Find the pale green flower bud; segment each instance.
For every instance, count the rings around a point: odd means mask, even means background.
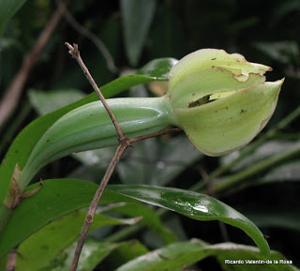
[[[276,106],[278,97],[283,80],[272,82],[266,82],[264,74],[272,68],[259,64],[247,62],[245,58],[238,54],[228,54],[224,50],[210,49],[202,49],[186,56],[177,63],[172,69],[170,73],[170,80],[168,94],[177,125],[182,128],[195,146],[204,153],[211,156],[216,156],[224,154],[239,148],[248,143],[259,133],[266,124],[272,115]]]

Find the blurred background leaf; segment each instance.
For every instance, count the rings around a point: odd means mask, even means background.
[[[0,5],[0,33],[1,35],[3,31],[6,24],[9,20],[22,6],[26,1],[27,0],[1,0]]]
[[[156,0],[120,0],[124,31],[125,47],[126,51],[130,64],[134,66],[137,64],[142,52],[143,47],[145,43],[150,26],[155,12]]]

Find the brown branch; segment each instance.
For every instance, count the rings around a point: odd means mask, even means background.
[[[79,239],[76,246],[74,255],[70,269],[72,271],[76,271],[83,246],[88,234],[89,228],[92,223],[97,209],[98,203],[113,173],[118,162],[127,148],[130,144],[128,139],[114,114],[107,103],[101,91],[85,64],[81,57],[79,49],[77,44],[72,45],[66,42],[65,44],[69,51],[69,54],[75,59],[82,70],[85,76],[93,88],[99,98],[110,118],[114,126],[119,140],[119,144],[111,161],[107,168],[105,173],[99,186],[89,207],[82,230],[81,231]]]
[[[155,132],[144,136],[140,136],[134,137],[129,139],[129,143],[132,144],[152,138],[164,135],[168,135],[173,133],[177,133],[181,131],[181,129],[177,128],[169,128],[171,129],[166,129],[161,131]]]
[[[156,132],[148,135],[135,137],[130,139],[126,136],[121,127],[117,119],[109,106],[106,101],[103,95],[81,57],[79,49],[77,44],[72,45],[66,42],[65,44],[69,51],[69,54],[76,60],[83,72],[86,77],[96,92],[100,100],[108,114],[114,126],[119,140],[119,144],[109,164],[90,205],[77,243],[72,261],[72,263],[70,267],[70,271],[76,271],[84,243],[87,238],[90,226],[93,222],[94,217],[97,209],[98,204],[107,185],[119,161],[126,150],[131,144],[135,143],[151,138],[180,131],[181,130],[176,128],[172,129],[167,129],[163,131]]]
[[[19,71],[10,84],[7,89],[0,103],[0,127],[1,129],[14,111],[18,103],[20,98],[26,82],[32,69],[39,59],[43,50],[48,42],[53,32],[57,26],[64,12],[64,5],[59,5],[57,9],[52,16],[46,26],[43,30],[34,46],[29,53],[26,54],[23,60],[21,67]]]
[[[88,210],[87,215],[85,219],[85,222],[81,231],[79,239],[77,243],[74,255],[70,269],[72,271],[76,271],[83,246],[88,234],[89,228],[92,223],[97,209],[98,203],[113,173],[118,162],[122,156],[128,146],[127,143],[123,144],[121,143],[117,148],[113,157],[109,165],[106,170],[105,174],[96,192]]]
[[[84,36],[92,42],[100,52],[104,58],[105,59],[107,68],[113,73],[117,73],[119,71],[118,70],[115,64],[112,56],[108,49],[102,40],[99,38],[93,33],[86,28],[81,25],[74,17],[68,9],[66,8],[65,10],[64,17],[69,25],[76,31],[81,35]],[[59,0],[56,1],[59,2]]]
[[[81,57],[79,49],[77,44],[74,43],[73,46],[70,44],[66,42],[65,44],[69,51],[69,54],[76,60],[83,72],[85,76],[95,91],[100,100],[112,121],[118,136],[119,142],[126,141],[127,139],[123,131],[114,114],[109,107],[100,89],[96,83]]]

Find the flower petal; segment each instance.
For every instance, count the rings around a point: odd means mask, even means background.
[[[191,101],[195,101],[207,95],[217,93],[237,90],[253,86],[261,83],[265,81],[264,73],[272,68],[259,64],[247,62],[245,58],[238,54],[227,54],[224,50],[210,49],[201,49],[182,58],[172,69],[170,73],[170,82],[168,95],[169,95],[171,103],[174,107],[187,107]]]
[[[203,105],[190,108],[178,108],[174,109],[179,124],[184,130],[191,141],[201,152],[211,156],[218,156],[239,148],[248,143],[260,132],[272,115],[276,106],[278,97],[283,80],[273,82],[265,82],[253,87],[242,89],[231,95]]]

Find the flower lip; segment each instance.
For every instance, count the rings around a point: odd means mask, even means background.
[[[278,96],[284,79],[273,82],[265,82],[254,87],[241,89],[232,95],[228,95],[208,103],[198,106],[187,108],[176,108],[176,112],[178,124],[182,127],[193,144],[202,152],[210,156],[219,156],[237,149],[248,143],[260,132],[272,115],[276,106]]]
[[[201,106],[210,103],[212,103],[220,99],[222,99],[232,95],[236,93],[238,90],[236,91],[230,91],[218,93],[209,94],[202,97],[196,100],[191,102],[188,104],[188,108],[191,108]],[[243,89],[239,90],[242,91]]]
[[[169,87],[167,97],[174,116],[174,123],[183,129],[193,144],[201,151],[211,156],[218,156],[239,148],[251,141],[261,130],[272,115],[276,106],[283,79],[273,82],[267,82],[264,74],[272,69],[267,66],[249,62],[242,56],[238,54],[228,54],[224,50],[210,49],[202,49],[186,56],[175,65],[170,72]]]

